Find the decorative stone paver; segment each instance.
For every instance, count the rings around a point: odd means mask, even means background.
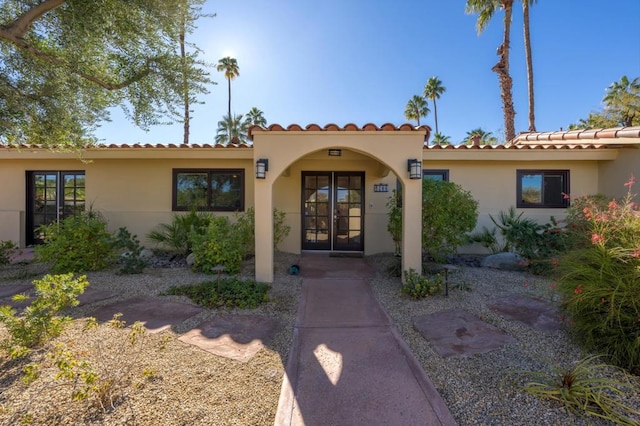
[[[519,321],[537,330],[545,332],[551,332],[559,330],[561,326],[560,314],[557,308],[548,300],[541,298],[518,295],[511,295],[503,298],[497,299],[490,304],[489,308],[497,312],[506,319]]]
[[[463,310],[453,309],[413,318],[413,324],[423,337],[429,341],[437,353],[443,357],[464,356],[479,353],[484,353],[501,347],[506,344],[516,342],[514,338],[508,335],[504,331],[486,323],[476,316]]]
[[[265,344],[269,342],[274,335],[279,325],[277,321],[269,317],[260,315],[221,315],[210,321],[203,322],[179,338],[183,342],[194,345],[213,354],[243,362],[247,362],[253,358]]]
[[[156,298],[138,297],[124,300],[122,300],[99,308],[92,314],[100,321],[107,321],[112,319],[115,314],[122,313],[121,319],[128,324],[132,324],[137,321],[141,322],[148,331],[152,333],[156,333],[162,331],[180,323],[202,312],[204,309],[194,305],[160,300]]]

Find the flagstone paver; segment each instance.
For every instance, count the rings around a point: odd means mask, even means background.
[[[506,319],[515,320],[523,323],[537,330],[545,332],[551,332],[559,330],[561,326],[560,314],[557,308],[548,300],[542,298],[517,295],[511,295],[503,298],[497,299],[490,304],[489,308],[497,312]]]
[[[414,326],[424,338],[428,340],[436,352],[443,357],[463,356],[487,352],[501,347],[506,344],[516,342],[516,339],[508,335],[504,331],[485,322],[476,316],[466,311],[458,309],[452,309],[413,318]]]
[[[213,354],[243,362],[248,362],[272,339],[279,326],[277,321],[267,316],[259,315],[220,315],[212,320],[203,322],[179,338],[183,342],[194,345]]]

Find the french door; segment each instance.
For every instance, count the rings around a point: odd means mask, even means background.
[[[68,216],[84,211],[86,202],[85,189],[85,171],[28,171],[26,177],[27,181],[26,224],[26,241],[28,245],[41,243],[44,236],[38,231],[38,227],[58,221]]]
[[[302,172],[302,250],[358,251],[364,251],[364,172]]]

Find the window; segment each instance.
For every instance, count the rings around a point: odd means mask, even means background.
[[[444,169],[442,170],[427,169],[423,169],[423,179],[427,179],[445,181],[449,181],[449,170]]]
[[[173,169],[173,196],[172,207],[174,211],[195,209],[209,211],[244,211],[244,169]]]
[[[566,208],[568,205],[568,198],[564,195],[569,193],[569,170],[517,170],[517,207],[524,208]]]

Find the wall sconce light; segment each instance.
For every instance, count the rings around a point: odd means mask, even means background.
[[[256,178],[259,179],[265,179],[266,175],[266,171],[268,171],[268,159],[258,159],[256,162]]]
[[[421,179],[422,177],[422,166],[421,162],[416,159],[409,159],[408,162],[408,166],[409,178],[412,179]]]
[[[328,149],[328,156],[341,156],[341,149]]]

